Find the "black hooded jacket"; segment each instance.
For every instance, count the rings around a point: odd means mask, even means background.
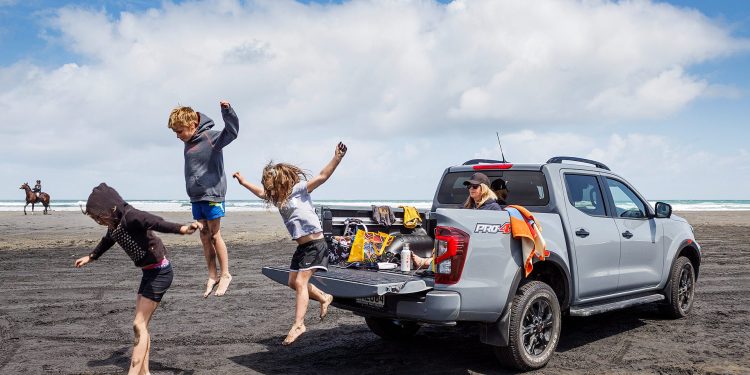
[[[166,249],[162,242],[152,231],[179,234],[182,225],[166,221],[160,217],[134,208],[124,201],[117,191],[103,183],[94,188],[87,201],[85,213],[100,217],[113,217],[113,226],[109,227],[105,235],[90,255],[91,259],[97,259],[116,243],[120,245],[132,260],[136,266],[142,267],[157,263],[163,260],[166,255]]]

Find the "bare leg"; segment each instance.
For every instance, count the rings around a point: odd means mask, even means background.
[[[148,324],[155,310],[159,303],[144,297],[139,294],[136,301],[136,315],[133,323],[134,333],[134,346],[128,375],[148,374],[148,353],[150,349],[150,336],[148,330]]]
[[[232,277],[229,271],[228,252],[220,231],[220,223],[221,217],[213,220],[208,221],[208,225],[211,235],[211,242],[217,258],[219,262],[219,267],[221,271],[220,279],[215,295],[220,296],[224,295],[232,279]]]
[[[313,270],[304,271],[294,272],[290,273],[290,285],[292,285],[296,293],[295,317],[295,321],[282,344],[285,345],[290,345],[302,334],[307,330],[304,324],[304,319],[307,309],[309,301],[309,280],[315,271]],[[297,274],[294,276],[291,274]]]
[[[208,278],[203,296],[204,298],[208,297],[218,281],[218,278],[216,270],[216,251],[215,251],[211,240],[212,236],[211,231],[206,220],[199,220],[203,224],[203,228],[200,232],[200,237],[203,248],[204,255],[208,270]]]
[[[324,319],[328,312],[328,307],[333,301],[333,296],[325,293],[312,284],[308,282],[308,290],[310,298],[316,301],[320,302],[320,312],[319,316],[321,321]]]
[[[148,346],[148,347],[144,361],[143,372],[142,370],[141,375],[150,375],[149,365],[150,351],[151,347],[150,346],[150,341],[149,339]],[[154,314],[152,313],[147,322],[147,326],[150,326],[150,322],[153,317]]]
[[[329,305],[333,302],[333,296],[329,294],[324,293],[313,284],[308,282],[308,292],[309,298],[319,302],[320,304],[320,319],[323,320],[327,314],[328,309]],[[288,285],[291,289],[295,290],[295,280],[297,276],[298,272],[290,272],[289,277]]]
[[[150,372],[148,368],[149,364],[150,352],[151,347],[150,346],[150,339],[146,350],[146,354],[144,360],[143,365],[141,368],[141,372],[140,370],[139,375],[150,375]]]

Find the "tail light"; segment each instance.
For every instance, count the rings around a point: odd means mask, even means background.
[[[458,282],[461,276],[467,253],[469,241],[469,235],[461,230],[451,227],[438,226],[435,230],[436,249],[435,260],[435,284],[454,284]]]

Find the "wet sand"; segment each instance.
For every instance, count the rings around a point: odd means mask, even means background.
[[[479,343],[477,327],[469,324],[456,327],[423,327],[413,340],[397,343],[383,341],[369,331],[361,317],[333,308],[325,322],[316,322],[318,304],[312,301],[307,320],[308,332],[291,348],[280,345],[293,318],[293,291],[260,275],[261,266],[287,264],[294,248],[276,212],[229,213],[223,223],[223,235],[229,246],[233,282],[225,297],[200,298],[206,272],[198,236],[160,235],[169,248],[176,279],[152,320],[151,374],[227,374],[250,373],[281,374],[368,374],[393,373],[482,374],[507,373],[498,367],[489,347]],[[24,216],[17,212],[0,212],[0,317],[0,373],[112,374],[125,372],[129,363],[135,295],[141,275],[120,248],[115,246],[99,260],[82,269],[72,268],[73,260],[88,253],[105,231],[90,219],[75,212],[55,212],[51,215]],[[692,223],[704,255],[696,291],[696,303],[690,317],[678,320],[663,319],[653,306],[643,306],[587,318],[566,318],[556,355],[539,374],[620,374],[643,373],[676,374],[746,374],[750,372],[750,224],[750,212],[678,212]],[[161,213],[176,222],[190,222],[189,213]]]

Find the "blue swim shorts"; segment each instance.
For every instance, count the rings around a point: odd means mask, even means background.
[[[220,202],[201,201],[197,202],[192,202],[192,212],[194,220],[206,220],[210,221],[225,216],[225,202]]]

